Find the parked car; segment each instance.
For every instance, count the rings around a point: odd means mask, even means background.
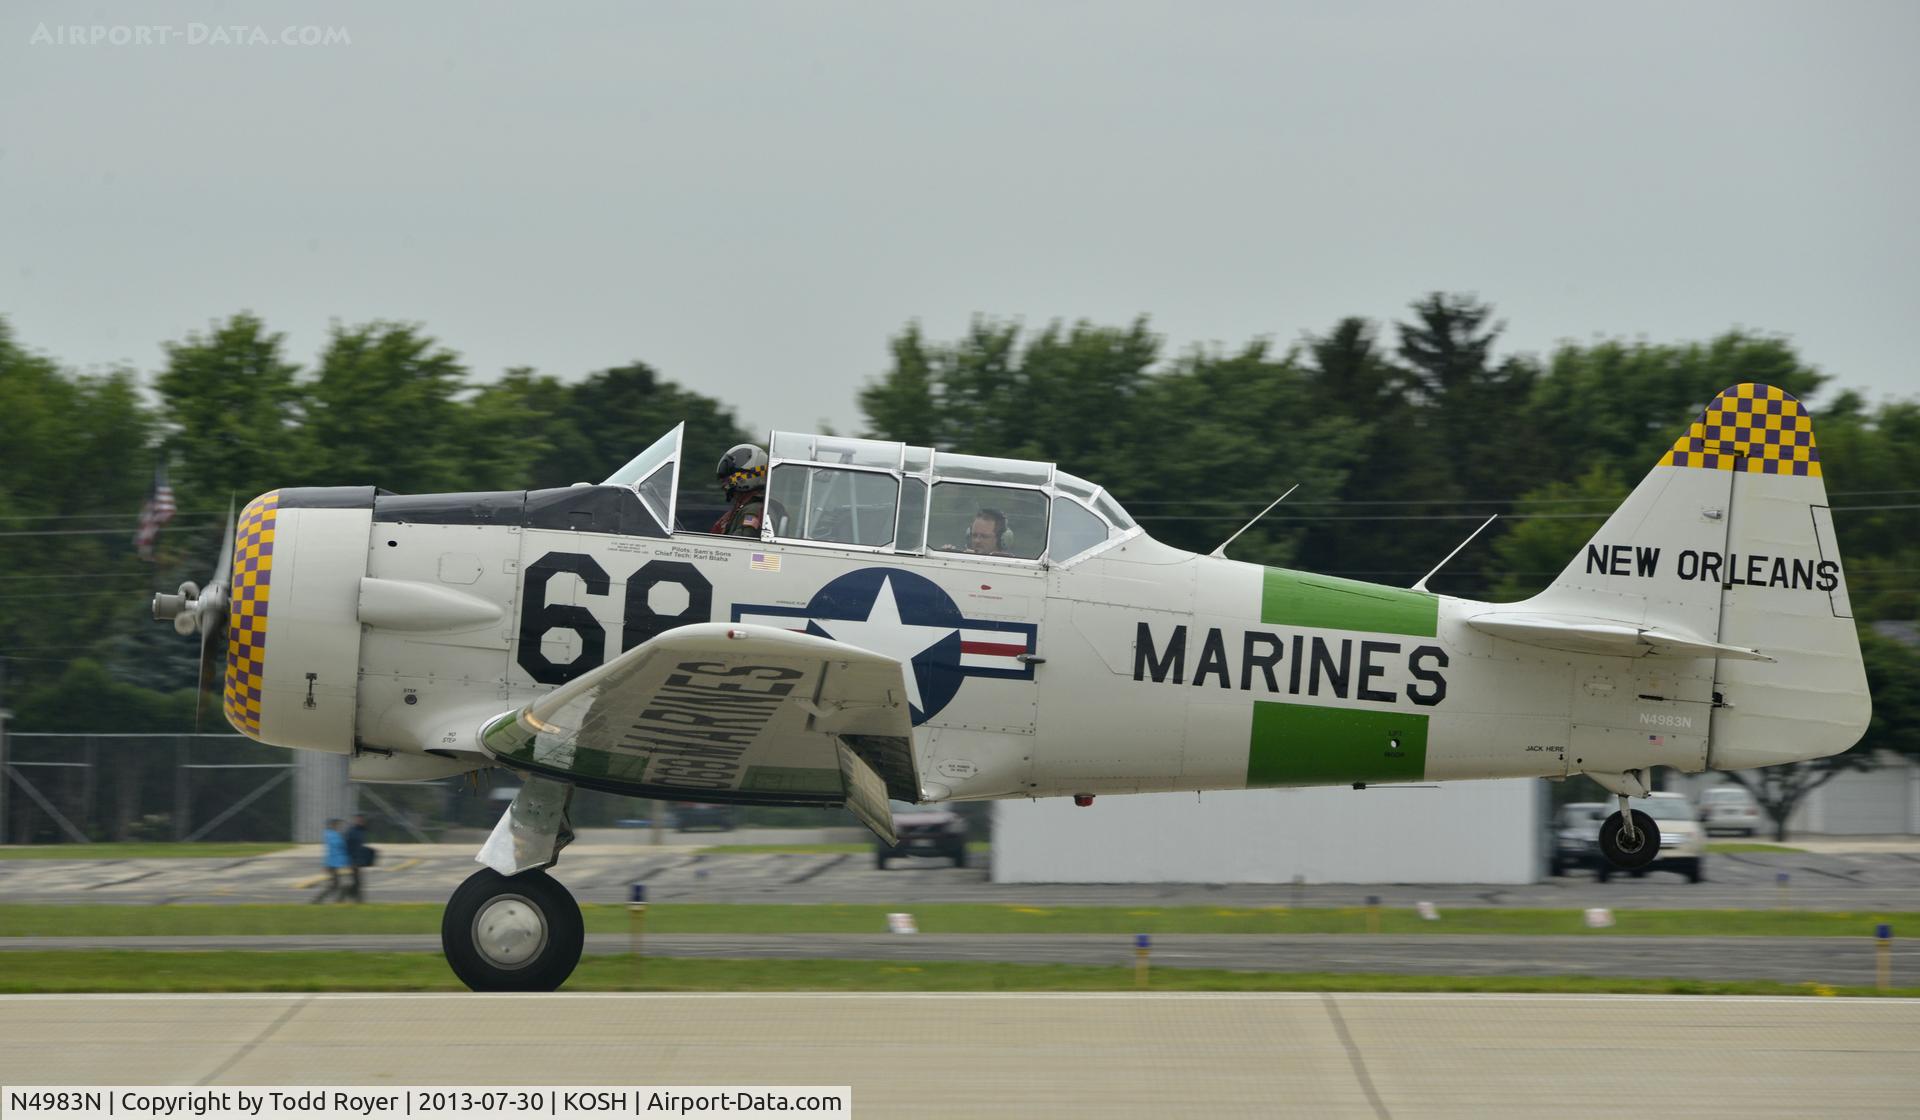
[[[1750,792],[1736,784],[1711,787],[1700,796],[1698,807],[1700,820],[1709,835],[1718,832],[1736,832],[1749,837],[1756,835],[1763,826],[1763,815]]]
[[[1552,876],[1561,876],[1576,868],[1598,868],[1604,861],[1597,843],[1599,828],[1613,808],[1605,803],[1580,802],[1563,805],[1554,821],[1550,838],[1549,871]]]
[[[719,831],[732,831],[736,826],[735,808],[731,805],[702,803],[676,803],[671,807],[670,818],[675,829],[682,832],[703,829]]]
[[[955,867],[966,866],[967,854],[968,822],[951,808],[937,805],[918,806],[902,801],[891,801],[897,844],[890,846],[876,839],[875,846],[876,869],[887,869],[889,859],[898,856],[933,856],[950,859]]]
[[[1635,800],[1634,807],[1650,814],[1661,832],[1659,855],[1647,866],[1628,872],[1637,877],[1654,870],[1671,870],[1686,875],[1690,882],[1698,883],[1704,879],[1704,858],[1706,846],[1706,833],[1685,796],[1678,793],[1655,792],[1644,801]],[[1603,859],[1596,870],[1596,878],[1603,883],[1617,870]]]

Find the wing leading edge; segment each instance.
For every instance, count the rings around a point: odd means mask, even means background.
[[[911,745],[911,719],[900,661],[818,636],[753,625],[716,623],[676,627],[487,725],[480,738],[488,753],[508,765],[610,792],[675,800],[760,804],[845,805],[879,836],[894,841],[888,798],[919,801],[919,782]]]

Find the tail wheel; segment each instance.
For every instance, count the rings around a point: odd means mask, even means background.
[[[584,926],[579,907],[570,892],[540,869],[508,877],[485,867],[465,880],[448,901],[442,922],[443,949],[454,974],[474,991],[553,991],[573,972],[583,950]]]
[[[1660,833],[1653,819],[1643,811],[1633,809],[1632,818],[1634,832],[1632,836],[1625,835],[1625,819],[1620,812],[1614,812],[1602,825],[1599,835],[1599,844],[1603,854],[1614,867],[1626,870],[1644,868],[1658,856],[1660,849]]]

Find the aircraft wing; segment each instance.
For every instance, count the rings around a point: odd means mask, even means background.
[[[1667,628],[1576,616],[1492,612],[1467,618],[1467,625],[1494,636],[1551,649],[1607,656],[1645,657],[1718,658],[1772,662],[1775,658],[1756,649],[1720,643]]]
[[[722,803],[846,805],[875,833],[894,843],[889,797],[916,802],[921,796],[911,743],[911,717],[900,661],[823,637],[746,624],[698,624],[669,630],[486,726],[480,738],[486,750],[504,764],[594,788],[646,797]]]

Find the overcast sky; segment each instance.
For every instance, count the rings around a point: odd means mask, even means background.
[[[1920,286],[1920,3],[722,3],[718,2],[484,6],[466,3],[9,4],[0,17],[0,308],[24,343],[76,366],[158,368],[162,343],[244,308],[260,313],[310,365],[331,323],[388,318],[421,322],[485,380],[516,364],[571,378],[635,358],[732,404],[750,426],[859,428],[855,390],[887,367],[886,340],[911,319],[950,339],[975,315],[1121,323],[1145,312],[1173,349],[1270,336],[1283,345],[1352,313],[1387,320],[1434,288],[1479,293],[1508,321],[1507,348],[1543,351],[1564,338],[1703,339],[1736,325],[1790,335],[1810,362],[1876,396],[1920,393],[1913,338]],[[237,23],[273,38],[343,29],[351,42],[312,46],[196,41]],[[149,45],[86,41],[162,24]]]

